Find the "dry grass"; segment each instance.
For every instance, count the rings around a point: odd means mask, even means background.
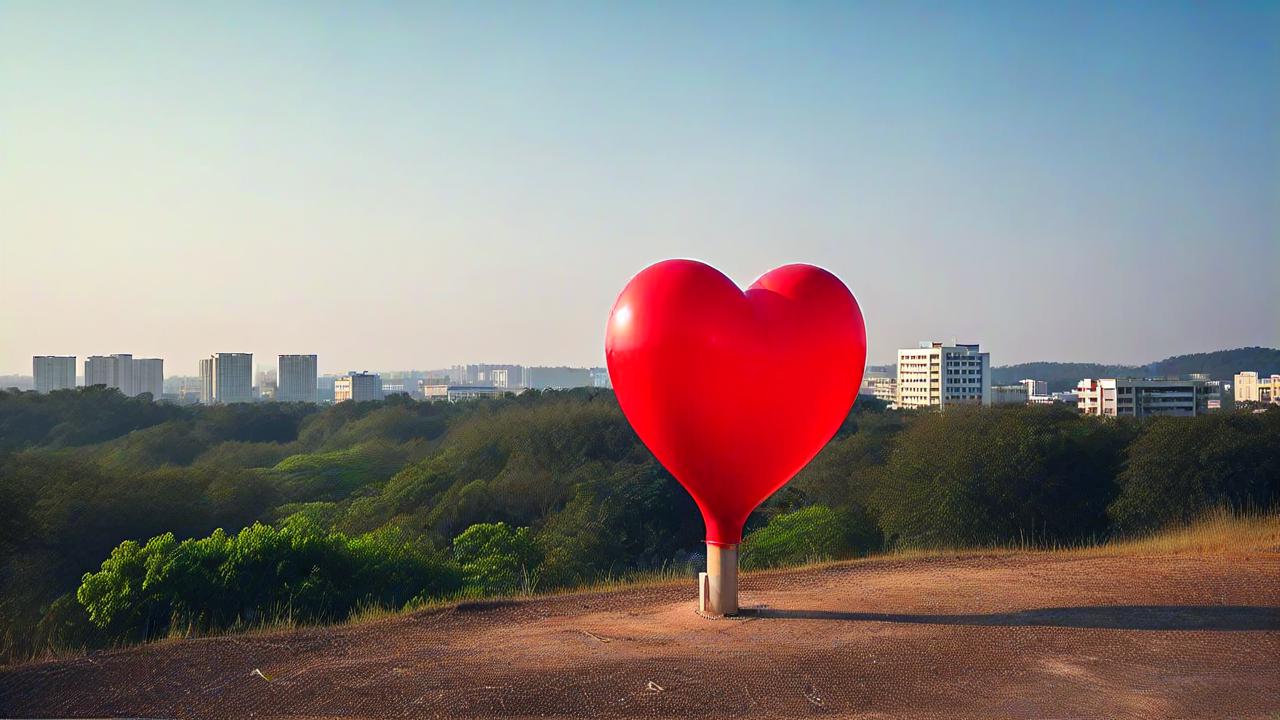
[[[1236,512],[1222,508],[1206,514],[1196,521],[1185,526],[1171,528],[1142,537],[1077,549],[1075,552],[1104,556],[1146,554],[1174,554],[1215,555],[1260,552],[1280,552],[1280,512]]]
[[[1051,544],[1047,545],[1024,541],[984,547],[942,547],[902,548],[851,559],[819,559],[799,565],[792,565],[741,572],[746,576],[762,576],[889,560],[895,561],[947,557],[995,556],[1028,553],[1047,553],[1073,557],[1099,557],[1162,554],[1212,555],[1280,552],[1280,511],[1262,512],[1238,511],[1222,508],[1207,513],[1196,521],[1139,537],[1100,542],[1086,542],[1076,545]],[[689,574],[673,568],[612,576],[579,586],[487,599],[498,601],[513,601],[538,597],[592,594],[627,589],[661,587],[690,582]],[[351,619],[357,622],[380,619],[418,610],[447,609],[478,598],[453,598],[402,609],[376,607],[360,609]]]
[[[987,547],[947,548],[902,548],[852,559],[816,560],[810,563],[742,572],[747,576],[764,576],[867,563],[948,557],[954,558],[1048,553],[1072,557],[1108,557],[1142,555],[1233,555],[1266,552],[1280,553],[1280,511],[1246,512],[1218,509],[1191,523],[1130,539],[1068,546],[1058,545],[1044,546],[1025,541]],[[484,598],[464,595],[413,603],[404,606],[362,605],[334,624],[368,624],[412,613],[449,610],[470,602],[500,602],[526,600],[539,597],[596,594],[628,589],[642,589],[688,583],[692,580],[683,568],[666,568],[612,576],[579,586],[509,596]],[[202,631],[193,627],[173,629],[166,638],[154,642],[171,642],[190,638],[266,634],[305,628],[287,614],[214,632]],[[79,648],[43,648],[23,662],[82,656],[87,651]],[[112,649],[122,649],[146,643],[120,643]]]
[[[1137,537],[1103,541],[1085,541],[1078,544],[1040,543],[1028,540],[978,547],[906,547],[859,557],[855,559],[821,559],[806,563],[752,571],[743,571],[743,575],[779,574],[802,569],[815,569],[889,560],[909,560],[948,557],[1004,556],[1027,553],[1042,553],[1073,557],[1111,557],[1141,555],[1227,555],[1263,552],[1280,552],[1280,510],[1266,511],[1237,511],[1220,507],[1205,514],[1193,522],[1168,528]],[[640,584],[654,584],[642,578]]]

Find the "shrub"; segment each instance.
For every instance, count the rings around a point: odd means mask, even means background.
[[[824,506],[816,505],[792,512],[775,516],[766,526],[749,534],[743,541],[739,562],[744,569],[763,568],[809,562],[843,556],[849,552],[846,530],[838,512]]]
[[[531,592],[536,582],[537,568],[541,561],[541,554],[527,528],[513,528],[504,522],[474,524],[453,540],[453,556],[461,567],[468,591],[488,595]]]
[[[462,575],[456,565],[420,541],[406,538],[397,530],[390,529],[355,537],[325,531],[304,515],[294,515],[278,526],[256,523],[233,536],[218,530],[208,537],[177,542],[171,533],[155,537],[143,544],[131,540],[120,544],[97,572],[85,574],[76,596],[90,620],[107,639],[132,639],[162,636],[171,625],[217,630],[284,617],[306,623],[346,618],[356,606],[395,606],[454,594],[462,588]]]

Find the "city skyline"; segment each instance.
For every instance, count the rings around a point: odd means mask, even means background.
[[[442,7],[391,3],[352,14],[339,6],[290,4],[217,8],[11,2],[0,11],[0,374],[30,374],[33,355],[133,354],[164,359],[169,375],[194,375],[209,352],[317,353],[322,372],[515,360],[532,365],[601,366],[605,320],[616,294],[637,271],[667,257],[694,257],[715,265],[743,286],[781,263],[808,262],[829,268],[851,287],[867,318],[870,364],[892,364],[895,351],[927,337],[982,343],[998,365],[1039,360],[1139,363],[1202,350],[1276,345],[1280,286],[1265,272],[1280,260],[1279,5],[1169,3],[1158,8],[1091,3],[941,7],[912,3],[709,7]]]

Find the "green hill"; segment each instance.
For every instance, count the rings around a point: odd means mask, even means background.
[[[1144,365],[1122,365],[1090,363],[1033,362],[992,368],[992,384],[1010,384],[1025,378],[1047,380],[1050,391],[1069,390],[1081,379],[1092,377],[1148,377],[1185,376],[1192,373],[1206,373],[1211,379],[1230,381],[1235,374],[1242,371],[1253,370],[1265,375],[1280,373],[1280,349],[1256,347],[1175,356]]]

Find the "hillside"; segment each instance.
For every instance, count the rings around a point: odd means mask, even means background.
[[[1280,349],[1256,347],[1175,356],[1144,365],[1124,365],[1088,363],[1035,362],[993,367],[992,384],[1013,384],[1026,377],[1048,381],[1051,392],[1070,390],[1081,378],[1098,377],[1144,377],[1183,376],[1193,373],[1204,373],[1214,380],[1230,381],[1235,374],[1242,371],[1253,370],[1265,375],[1280,373]]]
[[[840,716],[922,718],[1037,717],[1274,717],[1280,710],[1280,615],[1280,557],[1273,534],[1264,546],[1223,553],[1149,546],[1130,551],[1006,552],[873,560],[744,575],[741,595],[745,616],[711,621],[694,614],[693,581],[527,600],[472,603],[342,626],[166,642],[0,669],[0,715],[215,718],[430,717],[792,717],[820,713]]]

